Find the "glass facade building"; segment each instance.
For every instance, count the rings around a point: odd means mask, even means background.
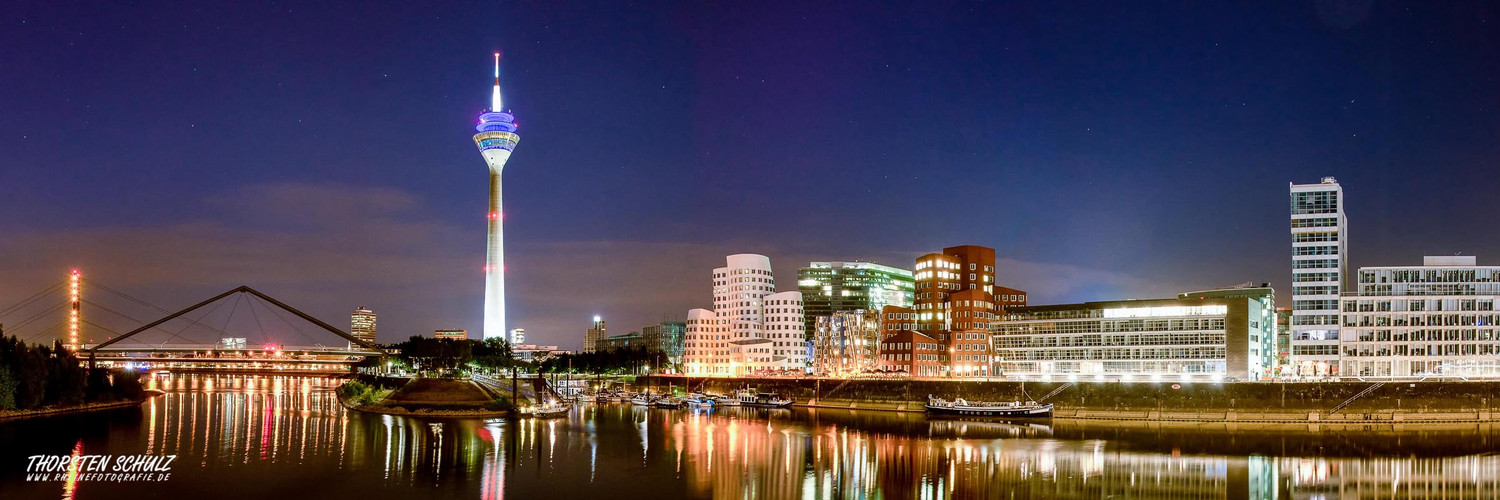
[[[805,331],[811,336],[816,332],[816,318],[830,316],[836,312],[859,311],[879,311],[885,306],[912,307],[914,293],[913,271],[866,262],[811,262],[809,266],[798,270],[798,287],[803,299]]]

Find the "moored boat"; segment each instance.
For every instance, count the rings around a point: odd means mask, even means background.
[[[653,407],[664,408],[676,408],[680,406],[683,400],[670,396],[665,396],[656,399],[651,403]]]
[[[744,389],[736,391],[735,398],[741,406],[783,408],[792,405],[795,401],[789,398],[785,398],[774,392],[760,392],[753,389]]]
[[[731,395],[720,395],[712,397],[714,406],[720,407],[731,406],[739,406],[740,402],[737,398]]]
[[[1039,404],[1034,401],[1018,402],[971,402],[961,398],[957,398],[951,401],[940,398],[930,398],[925,407],[928,415],[979,417],[1006,418],[1048,418],[1052,416],[1053,404]]]
[[[533,407],[527,412],[530,416],[537,417],[554,417],[566,415],[571,410],[571,406],[562,402],[554,401]]]

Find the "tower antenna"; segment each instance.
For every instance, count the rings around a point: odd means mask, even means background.
[[[492,94],[492,106],[491,111],[496,112],[502,112],[502,101],[500,89],[499,72],[499,68],[501,52],[497,51],[494,55],[494,84]]]

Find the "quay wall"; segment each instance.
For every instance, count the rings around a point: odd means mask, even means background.
[[[946,398],[960,397],[976,401],[1014,401],[1039,400],[1051,394],[1044,402],[1055,404],[1054,417],[1074,419],[1209,422],[1281,422],[1372,423],[1467,422],[1500,420],[1500,382],[1357,382],[1353,381],[1281,383],[1245,382],[1232,383],[1114,382],[1048,382],[913,380],[850,380],[803,378],[697,378],[676,376],[639,377],[635,387],[659,391],[671,388],[724,394],[746,386],[795,398],[798,405],[837,408],[920,411],[928,395]]]

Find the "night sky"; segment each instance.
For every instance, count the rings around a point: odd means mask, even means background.
[[[577,349],[593,314],[605,315],[613,335],[711,304],[710,273],[730,252],[769,254],[781,290],[795,289],[795,269],[812,260],[868,260],[909,268],[915,256],[955,244],[996,247],[1001,284],[1028,290],[1033,304],[1159,296],[1240,282],[1271,282],[1289,305],[1288,183],[1337,176],[1348,194],[1351,266],[1419,264],[1422,254],[1478,254],[1481,263],[1500,263],[1496,197],[1500,190],[1500,33],[1494,6],[1456,2],[1112,2],[1057,4],[805,2],[479,3],[469,5],[217,2],[79,3],[22,1],[0,11],[0,308],[49,287],[76,265],[93,280],[172,310],[246,283],[342,327],[358,304],[378,311],[382,342],[452,326],[480,333],[487,170],[471,140],[477,115],[488,105],[492,52],[505,51],[501,83],[523,137],[504,174],[510,327],[526,327],[531,341]]]

